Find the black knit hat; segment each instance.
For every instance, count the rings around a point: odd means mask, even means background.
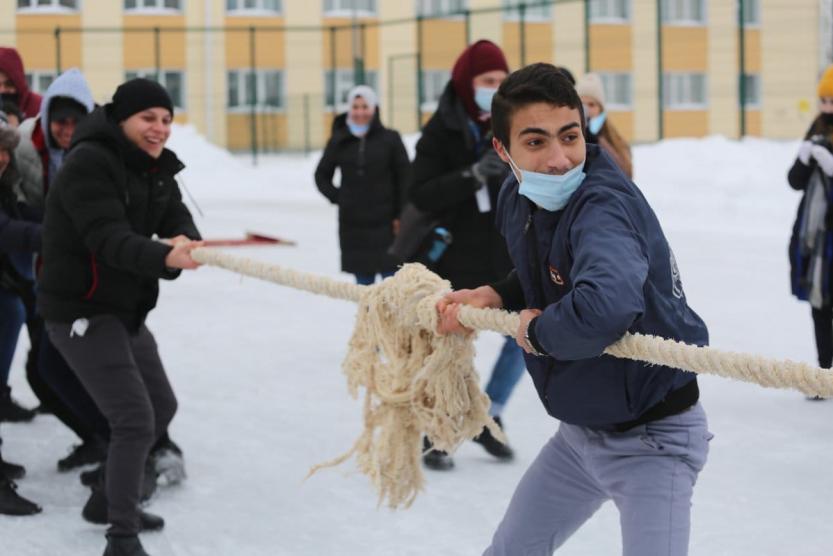
[[[77,121],[86,116],[88,112],[85,106],[70,97],[58,96],[51,99],[48,111],[48,118],[49,122],[54,122],[64,120],[69,118],[73,118]]]
[[[164,87],[154,81],[143,78],[136,78],[119,85],[112,99],[112,116],[118,123],[139,112],[150,108],[159,107],[167,109],[173,117],[174,112],[172,100]]]

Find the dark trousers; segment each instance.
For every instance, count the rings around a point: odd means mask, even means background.
[[[815,333],[815,337],[818,355],[819,366],[828,369],[833,365],[833,306],[820,309],[813,308],[812,311]]]
[[[109,434],[106,421],[91,398],[65,360],[52,344],[44,329],[44,322],[35,312],[33,299],[32,303],[26,302],[27,316],[26,324],[30,340],[30,348],[25,365],[27,381],[31,389],[45,409],[54,415],[84,442],[91,440],[96,435],[105,440]]]
[[[110,430],[110,440],[105,474],[108,509],[109,533],[119,535],[137,534],[139,530],[139,501],[145,462],[152,445],[166,430],[177,409],[177,402],[160,359],[154,337],[144,324],[136,333],[131,333],[117,317],[107,315],[90,318],[87,329],[82,331],[78,326],[73,333],[71,324],[46,321],[46,329],[54,345],[66,360],[107,420]]]

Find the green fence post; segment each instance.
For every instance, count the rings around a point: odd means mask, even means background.
[[[56,54],[56,75],[60,74],[62,69],[61,64],[61,26],[56,26],[54,33],[55,44]]]
[[[658,140],[664,139],[664,80],[663,47],[663,21],[662,6],[663,0],[656,0],[656,7],[657,16],[656,21],[657,65],[657,93],[658,103],[657,107],[658,113]]]
[[[742,138],[746,135],[746,76],[745,53],[745,25],[744,0],[738,0],[739,62],[739,137]]]
[[[250,26],[248,31],[249,39],[250,75],[250,80],[248,84],[252,86],[250,112],[250,124],[251,146],[253,165],[257,165],[258,146],[257,131],[257,85],[256,62],[256,30],[254,26]]]

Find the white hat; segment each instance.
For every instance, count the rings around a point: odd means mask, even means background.
[[[579,96],[587,96],[592,98],[597,101],[600,105],[605,106],[605,98],[604,91],[601,79],[598,74],[592,73],[588,73],[579,79],[576,85],[576,90]]]
[[[363,98],[369,106],[371,110],[375,109],[378,104],[378,99],[377,95],[373,89],[366,85],[358,85],[351,89],[348,94],[348,104],[352,105],[353,101],[358,97]]]

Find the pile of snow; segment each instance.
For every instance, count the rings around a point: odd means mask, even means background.
[[[149,508],[168,520],[164,533],[143,535],[143,542],[154,556],[425,555],[464,556],[483,552],[521,475],[558,424],[544,412],[527,377],[519,385],[504,414],[508,436],[518,455],[513,464],[498,464],[471,442],[459,449],[453,473],[429,473],[426,489],[410,510],[394,513],[378,507],[368,480],[355,472],[325,471],[304,482],[308,467],[347,450],[361,430],[361,403],[348,397],[340,367],[354,319],[355,306],[230,274],[219,269],[205,268],[162,286],[161,301],[149,320],[181,405],[171,433],[184,449],[190,478],[181,486],[161,489]],[[714,137],[701,140],[676,140],[634,148],[636,180],[656,210],[677,256],[689,302],[707,321],[715,346],[811,362],[815,359],[809,307],[789,297],[786,245],[799,196],[788,188],[784,176],[795,155],[797,144],[749,139],[739,142]],[[769,390],[713,377],[701,377],[702,399],[715,435],[709,461],[695,490],[691,554],[745,556],[776,554],[827,555],[833,545],[833,444],[833,402],[809,403],[797,392]],[[189,127],[176,127],[171,145],[188,166],[185,180],[205,214],[196,220],[206,236],[239,235],[250,229],[297,239],[297,248],[250,248],[239,254],[350,280],[339,272],[336,211],[316,192],[312,176],[319,154],[266,156],[253,168],[249,157],[233,156],[209,144]],[[30,518],[0,517],[0,553],[18,556],[101,554],[104,528],[85,524],[79,513],[88,493],[73,474],[57,474],[55,462],[76,439],[52,417],[40,416],[31,424],[2,425],[4,457],[26,464],[29,472],[19,491],[44,505],[44,513]],[[613,555],[621,552],[617,511],[608,503],[558,553],[568,556]],[[478,341],[477,365],[485,381],[503,339],[494,334],[482,334]],[[35,403],[24,379],[25,337],[14,361],[11,378],[15,396],[29,406]]]

